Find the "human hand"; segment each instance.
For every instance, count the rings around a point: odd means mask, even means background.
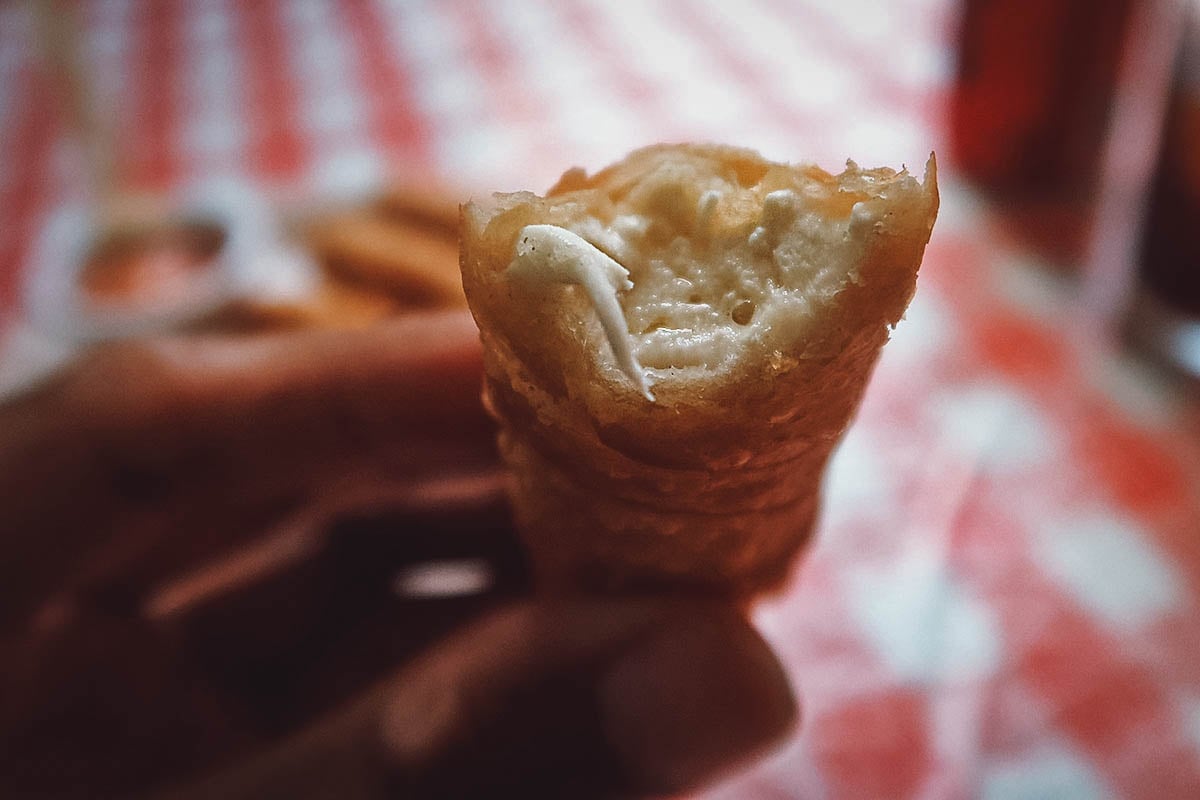
[[[236,343],[213,339],[165,340],[102,353],[38,395],[0,411],[0,524],[10,556],[0,566],[6,592],[0,681],[0,778],[20,796],[91,796],[151,791],[170,797],[293,797],[620,796],[674,793],[705,783],[778,739],[792,725],[796,705],[779,664],[739,611],[713,600],[682,597],[555,600],[530,596],[497,487],[490,431],[479,401],[480,364],[475,330],[465,314],[411,316],[367,332],[294,336]],[[491,591],[441,600],[396,596],[392,580],[397,570],[433,558],[482,556],[491,570]]]

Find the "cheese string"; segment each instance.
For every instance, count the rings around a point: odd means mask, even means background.
[[[647,377],[634,352],[622,310],[616,292],[633,288],[628,270],[602,251],[575,233],[555,225],[535,224],[524,227],[518,235],[515,257],[507,267],[506,276],[515,282],[530,285],[563,284],[580,286],[587,294],[597,314],[617,364],[647,399],[653,402],[655,398],[649,389]]]

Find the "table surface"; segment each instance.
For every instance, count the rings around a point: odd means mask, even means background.
[[[804,696],[804,726],[777,756],[705,795],[714,798],[1196,797],[1200,781],[1200,416],[1161,375],[1078,334],[1075,282],[1011,238],[991,207],[953,175],[944,169],[943,210],[928,249],[914,306],[886,351],[856,423],[832,463],[820,538],[789,592],[759,609],[758,619]],[[662,140],[710,140],[744,144],[783,160],[809,159],[835,170],[848,154],[863,164],[919,165],[944,139],[942,111],[952,76],[953,4],[943,0],[806,2],[697,0],[508,2],[409,0],[148,2],[80,1],[84,64],[102,108],[115,109],[118,171],[124,186],[176,196],[215,176],[246,180],[279,201],[367,192],[392,176],[447,181],[465,193],[546,187],[569,165],[599,168],[637,145]],[[60,209],[84,197],[78,159],[35,56],[25,4],[0,5],[0,331],[16,327],[39,236]]]

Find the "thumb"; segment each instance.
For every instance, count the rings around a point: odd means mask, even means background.
[[[707,782],[773,743],[793,725],[797,707],[782,669],[764,642],[736,610],[710,602],[673,600],[581,601],[570,605],[517,607],[460,634],[411,669],[381,716],[386,752],[413,796],[476,796],[485,789],[509,788],[525,796],[592,796],[676,793]]]
[[[341,721],[315,729],[255,765],[205,784],[196,797],[312,797],[316,796],[434,798],[497,796],[590,798],[671,795],[704,785],[760,754],[791,730],[797,715],[797,704],[782,669],[766,644],[737,610],[705,600],[610,599],[518,605],[482,620],[441,643]]]

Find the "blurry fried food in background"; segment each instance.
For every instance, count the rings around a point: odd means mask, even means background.
[[[298,239],[313,252],[322,271],[322,284],[306,302],[287,305],[235,304],[209,322],[207,329],[244,330],[296,327],[359,328],[406,310],[465,307],[458,264],[458,204],[449,191],[398,184],[378,197],[354,206],[307,215],[292,225]]]
[[[458,205],[450,191],[398,184],[379,195],[348,206],[327,207],[291,216],[288,232],[294,243],[308,250],[319,269],[318,284],[306,294],[286,299],[248,295],[226,301],[212,312],[174,327],[185,332],[246,335],[258,332],[300,329],[359,329],[407,311],[466,307],[459,274],[457,245]],[[191,280],[211,266],[223,243],[223,234],[194,224],[135,231],[101,241],[78,279],[88,301],[99,309],[160,311],[184,300],[195,287]]]
[[[225,244],[225,232],[215,224],[194,223],[158,227],[145,230],[124,229],[115,231],[95,244],[79,276],[80,285],[91,302],[99,305],[107,303],[156,305],[170,301],[172,293],[186,292],[192,275],[210,264]]]
[[[245,335],[274,331],[318,329],[344,329],[349,330],[365,328],[401,312],[403,307],[386,294],[343,284],[327,277],[312,294],[301,302],[272,302],[250,299],[231,301],[196,323],[187,327],[188,332]]]
[[[398,220],[359,210],[349,213],[322,220],[310,226],[306,232],[308,240],[330,278],[350,285],[367,288],[393,298],[401,305],[421,308],[466,305],[458,270],[458,251],[456,239],[444,231],[406,219]]]
[[[374,205],[379,215],[395,221],[424,226],[431,231],[439,231],[457,244],[459,221],[459,204],[450,191],[443,189],[432,190],[410,184],[397,183],[382,193]]]

